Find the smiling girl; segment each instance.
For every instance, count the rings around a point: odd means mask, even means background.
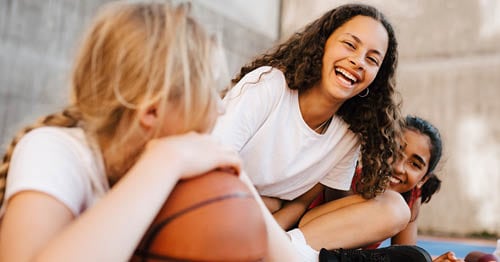
[[[431,198],[439,189],[442,181],[436,176],[435,171],[442,155],[442,142],[439,130],[426,120],[415,116],[407,116],[405,120],[402,151],[402,155],[393,165],[393,173],[389,179],[388,192],[393,191],[401,194],[408,204],[396,208],[409,210],[411,214],[411,219],[402,230],[391,235],[379,234],[373,241],[381,241],[391,236],[391,245],[415,245],[417,241],[417,222],[421,204],[429,202]],[[341,210],[357,204],[360,199],[358,195],[353,195],[321,205],[307,213],[300,222],[300,227],[306,226],[310,222],[326,213],[334,214]],[[357,236],[357,242],[366,243],[367,237],[378,231],[376,225],[372,223],[372,219],[377,213],[363,214],[362,219],[357,219],[353,216],[351,220],[357,221],[364,228],[365,233]],[[452,252],[447,252],[434,259],[433,262],[459,261]],[[377,248],[381,242],[363,247],[368,249]],[[343,251],[335,250],[328,255],[332,255]],[[354,182],[351,190],[356,193],[356,187]],[[359,180],[359,168],[354,180]],[[367,202],[376,205],[375,200]],[[350,248],[362,247],[354,245]],[[327,250],[322,252],[327,255]]]

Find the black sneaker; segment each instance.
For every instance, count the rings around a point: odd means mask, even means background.
[[[329,251],[324,248],[320,250],[319,257],[319,262],[401,262],[432,262],[432,259],[429,253],[420,247],[411,245],[393,245],[383,248],[366,250],[358,249],[338,249]]]

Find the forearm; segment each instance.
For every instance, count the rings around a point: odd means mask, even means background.
[[[282,204],[283,200],[276,198],[271,197],[261,196],[261,198],[269,211],[269,212],[274,213],[280,209],[282,208]]]
[[[285,202],[283,205],[283,207],[273,214],[274,217],[280,226],[285,230],[289,230],[296,226],[301,218],[307,210],[316,197],[323,192],[324,188],[321,184],[317,184],[312,188],[308,191],[299,197],[291,201]]]
[[[129,259],[142,236],[165,201],[169,193],[176,183],[179,176],[175,170],[164,168],[161,172],[146,166],[136,166],[101,200],[92,208],[88,210],[53,239],[39,255],[36,260],[43,261],[67,261],[68,257],[73,261],[125,261]]]
[[[282,228],[285,230],[289,230],[295,226],[306,210],[307,206],[301,203],[294,202],[288,202],[280,209],[273,214],[274,218],[280,226]]]

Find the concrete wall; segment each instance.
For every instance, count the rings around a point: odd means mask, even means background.
[[[495,0],[470,1],[466,0],[366,0],[361,2],[376,6],[386,14],[395,28],[400,45],[400,56],[398,74],[398,85],[403,97],[403,112],[419,115],[434,123],[441,131],[444,140],[445,152],[439,174],[443,181],[443,187],[430,203],[423,206],[419,218],[420,230],[426,232],[464,235],[472,233],[485,232],[500,234],[500,120],[500,104],[497,99],[500,95],[500,2]],[[352,1],[334,0],[318,0],[308,1],[284,0],[282,14],[282,32],[285,37],[331,8]]]
[[[500,44],[500,2],[493,0],[470,1],[466,0],[365,0],[364,2],[377,6],[389,17],[395,27],[400,44],[400,63],[398,75],[398,84],[404,99],[404,112],[416,114],[426,118],[440,128],[445,142],[445,155],[440,174],[444,182],[442,190],[428,205],[424,205],[419,219],[421,230],[457,234],[485,231],[500,234],[500,104],[496,100],[500,95]],[[58,110],[67,101],[67,74],[78,38],[85,24],[104,0],[49,0],[45,1],[29,0],[0,0],[0,137],[1,153],[7,143],[19,128],[31,122],[39,116]],[[282,22],[278,24],[280,0],[193,0],[193,8],[200,20],[213,31],[218,31],[226,51],[230,76],[253,56],[272,46],[281,29],[284,37],[317,17],[330,8],[349,1],[342,0],[312,0],[308,1],[282,0]]]
[[[32,0],[0,0],[0,153],[4,152],[5,147],[17,130],[32,122],[40,116],[59,110],[67,101],[69,90],[67,83],[69,70],[82,31],[99,6],[108,1],[100,0],[48,0],[44,1]],[[245,63],[252,57],[269,48],[276,39],[278,32],[280,0],[237,1],[229,0],[192,0],[193,13],[209,31],[216,34],[222,41],[228,62],[228,79]],[[172,0],[177,4],[183,0]]]

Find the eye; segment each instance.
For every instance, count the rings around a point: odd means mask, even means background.
[[[367,58],[370,62],[377,66],[379,66],[379,60],[377,58],[373,57],[371,57],[371,56]]]
[[[421,170],[422,168],[422,166],[419,162],[415,161],[410,161],[410,165],[418,170]]]
[[[352,49],[355,49],[356,48],[354,44],[348,41],[343,41],[343,43],[347,46]]]

